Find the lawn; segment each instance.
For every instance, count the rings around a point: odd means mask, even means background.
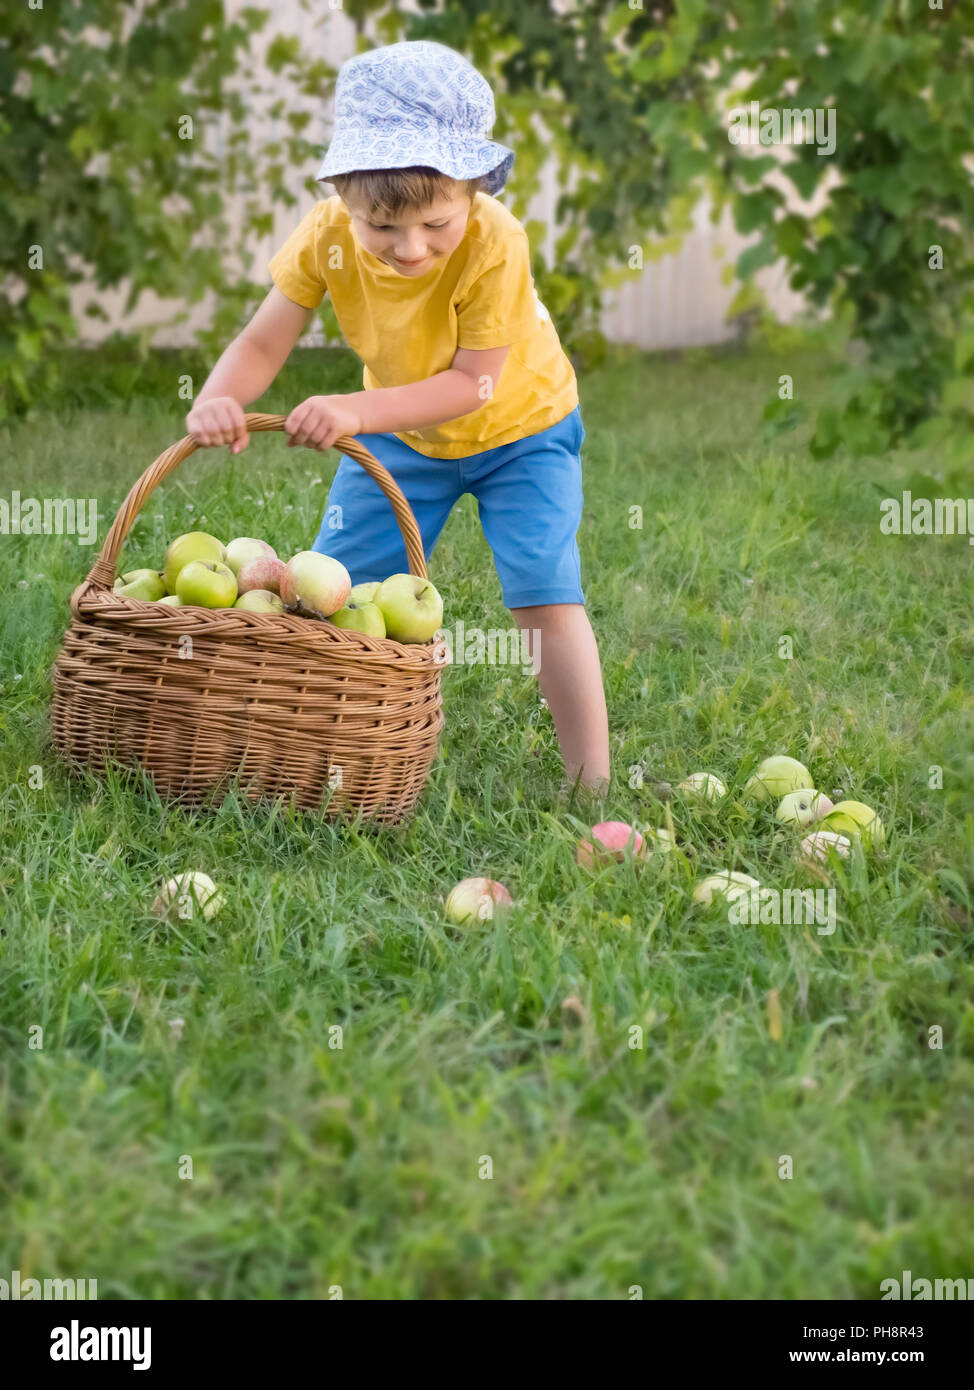
[[[644,1298],[877,1299],[882,1278],[973,1275],[974,913],[974,552],[964,537],[882,536],[879,502],[936,459],[810,460],[802,433],[773,443],[761,437],[761,406],[783,370],[810,401],[828,388],[829,365],[811,350],[752,348],[663,356],[624,352],[582,378],[586,512],[579,538],[588,608],[601,646],[615,779],[601,818],[674,828],[680,852],[586,876],[573,861],[585,809],[561,795],[558,747],[533,677],[517,667],[454,664],[443,676],[446,729],[428,787],[411,822],[397,829],[340,828],[313,814],[238,803],[196,815],[162,803],[130,777],[100,783],[67,776],[49,750],[50,668],[68,618],[67,598],[95,558],[74,536],[0,537],[2,757],[0,1276],[97,1278],[101,1298],[387,1298],[610,1299]],[[2,496],[98,496],[101,540],[132,480],[183,431],[182,356],[157,353],[145,368],[105,353],[74,362],[63,408],[4,430]],[[189,529],[265,536],[287,553],[311,544],[337,460],[263,435],[233,461],[224,449],[197,454],[149,500],[125,548],[125,568],[161,562],[166,539]],[[801,758],[822,790],[875,805],[887,826],[886,851],[809,878],[768,810],[745,803],[739,789],[757,760],[776,751]],[[719,868],[741,869],[776,887],[834,886],[838,927],[737,924],[691,903],[695,880]],[[451,626],[511,626],[469,496],[451,516],[430,566]],[[283,412],[314,392],[358,389],[358,364],[346,353],[298,352],[258,408]],[[444,922],[440,899],[459,878],[484,872],[507,883],[517,902],[510,919],[461,930]],[[219,917],[160,924],[148,911],[160,881],[191,867],[210,872],[227,899]],[[715,807],[700,806],[665,789],[699,768],[719,773],[731,790]]]

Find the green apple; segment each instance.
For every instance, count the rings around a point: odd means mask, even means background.
[[[184,606],[183,601],[179,596],[175,595],[168,595],[156,600],[158,604],[175,607]]]
[[[232,571],[236,577],[239,573],[241,566],[250,560],[264,556],[268,558],[277,559],[276,551],[267,543],[259,539],[246,537],[232,539],[226,546],[226,557],[225,562]]]
[[[167,549],[163,573],[167,591],[172,594],[176,592],[176,581],[182,568],[193,561],[200,561],[210,563],[224,563],[226,558],[226,547],[215,537],[205,532],[191,532],[183,535],[174,540]]]
[[[446,899],[445,914],[450,921],[460,925],[477,923],[492,920],[496,913],[503,912],[511,906],[513,901],[510,892],[503,884],[485,877],[474,877],[463,880],[454,887]]]
[[[430,581],[411,574],[396,574],[385,580],[379,587],[374,600],[381,611],[385,624],[387,637],[404,643],[425,643],[432,638],[442,623],[443,605],[441,597]]]
[[[705,905],[711,905],[715,894],[723,896],[727,902],[731,902],[744,894],[760,888],[759,880],[740,872],[728,871],[706,877],[698,884],[693,893],[693,902]]]
[[[166,593],[166,586],[160,573],[152,569],[144,568],[128,572],[115,580],[113,592],[127,598],[151,602],[156,601]]]
[[[247,591],[240,596],[232,606],[236,609],[259,613],[268,613],[283,614],[287,611],[282,599],[271,591],[264,589],[254,589]]]
[[[231,607],[237,598],[236,580],[231,570],[224,564],[192,561],[181,568],[176,581],[176,593],[184,605],[205,607],[209,609]]]
[[[204,920],[211,920],[219,911],[226,901],[218,892],[212,879],[203,872],[194,871],[181,874],[167,882],[153,903],[152,912],[157,917],[176,916],[188,918],[201,911]]]
[[[386,636],[385,622],[381,611],[374,602],[354,602],[351,598],[344,606],[331,616],[330,621],[338,627],[381,638]]]
[[[813,821],[824,818],[834,807],[829,798],[811,788],[802,788],[789,793],[782,799],[776,813],[776,818],[779,822],[804,827],[810,825]]]
[[[657,829],[649,827],[643,830],[644,844],[644,851],[648,853],[671,853],[676,846],[672,836],[668,830],[661,828]]]
[[[726,786],[716,775],[706,772],[696,772],[677,785],[677,790],[692,796],[696,796],[712,802],[720,799],[726,795]]]
[[[812,787],[812,778],[807,768],[795,759],[783,754],[764,759],[744,787],[744,795],[763,801],[771,797],[779,799],[796,790]]]
[[[845,834],[860,837],[865,848],[877,848],[883,845],[885,837],[883,824],[875,811],[866,805],[855,801],[843,801],[836,804],[824,818],[823,823],[829,830]]]
[[[352,588],[349,595],[350,599],[358,603],[374,602],[376,594],[381,586],[381,581],[369,581],[357,585]]]

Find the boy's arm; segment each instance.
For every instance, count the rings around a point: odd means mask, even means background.
[[[361,420],[360,433],[376,433],[417,429],[457,419],[478,409],[495,392],[510,346],[485,350],[458,349],[450,368],[423,381],[403,386],[351,393],[345,399]]]
[[[233,397],[243,407],[259,398],[273,381],[316,312],[288,299],[274,286],[249,323],[224,351],[195,399],[197,404],[214,397]]]
[[[230,443],[235,454],[247,446],[250,441],[244,418],[244,408],[262,395],[276,377],[295,344],[306,329],[315,311],[290,300],[275,287],[270,291],[250,322],[225,350],[198,394],[187,418],[187,430],[204,448]]]

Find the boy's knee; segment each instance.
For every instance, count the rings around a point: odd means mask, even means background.
[[[576,610],[584,609],[584,605],[572,603],[548,604],[519,607],[512,607],[510,610],[515,619],[530,625],[540,625],[544,623],[558,624],[572,619]]]

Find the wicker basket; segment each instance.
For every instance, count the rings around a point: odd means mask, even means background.
[[[70,765],[100,772],[109,764],[142,767],[165,797],[196,804],[240,777],[240,791],[251,800],[292,796],[303,809],[324,806],[329,818],[362,816],[381,823],[396,824],[412,810],[426,782],[443,724],[439,676],[450,655],[441,638],[419,645],[374,638],[313,619],[230,609],[178,608],[120,597],[112,591],[121,547],[145,500],[197,447],[189,435],[165,451],[135,483],[121,507],[89,576],[70,597],[73,619],[54,667],[53,742]],[[345,436],[334,445],[359,463],[388,497],[404,539],[411,574],[427,575],[419,528],[405,498],[388,471],[355,438]],[[285,417],[251,413],[246,418],[250,433],[283,429]]]

